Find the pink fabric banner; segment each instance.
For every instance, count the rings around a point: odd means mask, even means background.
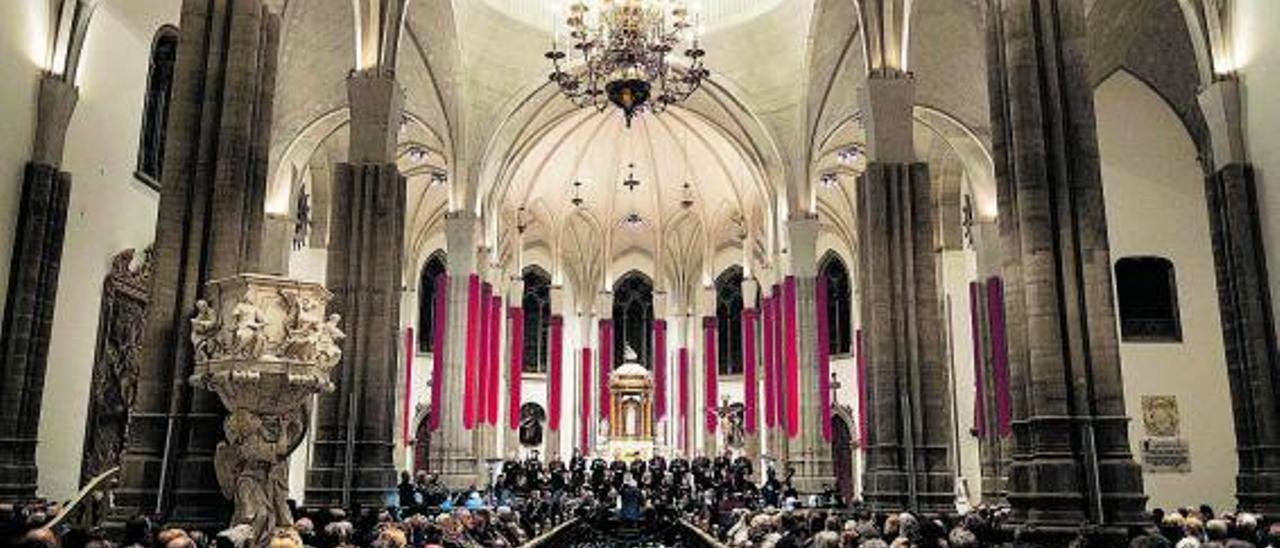
[[[489,361],[490,357],[489,346],[491,335],[491,324],[490,320],[491,310],[492,286],[485,281],[481,286],[478,321],[478,329],[479,333],[476,382],[478,390],[474,416],[476,425],[488,424],[488,404],[487,400],[490,394],[489,376],[490,370]]]
[[[654,422],[666,417],[667,411],[667,375],[666,320],[654,320],[653,326],[654,348],[654,377],[655,383],[654,406]]]
[[[499,405],[501,385],[501,366],[500,359],[502,304],[501,296],[493,295],[491,302],[491,307],[489,317],[490,325],[489,350],[489,371],[487,375],[489,392],[486,397],[487,409],[486,417],[489,424],[496,427],[499,423]]]
[[[599,371],[599,418],[606,421],[610,420],[611,410],[611,396],[609,383],[612,371],[613,343],[613,321],[609,319],[602,319],[599,323]]]
[[[1008,359],[1006,344],[1006,329],[1004,312],[1003,285],[1002,278],[993,277],[988,280],[988,314],[990,325],[993,360],[992,372],[996,401],[997,422],[999,427],[999,435],[1003,437],[1011,435],[1011,410]]]
[[[590,428],[593,418],[591,406],[591,400],[594,393],[593,386],[591,382],[592,371],[591,348],[582,348],[581,353],[581,368],[580,401],[581,399],[579,438],[579,451],[584,456],[590,454]]]
[[[434,300],[433,331],[433,357],[431,384],[431,405],[429,415],[429,427],[432,432],[438,431],[441,425],[441,403],[444,385],[446,330],[446,322],[448,311],[448,294],[449,276],[440,274],[436,279]]]
[[[511,307],[508,313],[509,332],[508,399],[508,428],[515,430],[519,428],[522,393],[522,383],[524,352],[523,344],[524,336],[524,313],[521,307]]]
[[[480,284],[478,275],[473,274],[468,277],[468,292],[465,365],[464,363],[463,422],[464,429],[470,430],[475,427],[478,408],[477,404],[479,387],[478,383],[480,328]]]
[[[775,331],[774,298],[768,297],[763,300],[763,333],[764,373],[765,423],[767,428],[774,428],[777,423],[777,406],[775,385],[777,381],[775,367]]]
[[[795,438],[799,433],[799,354],[797,346],[798,335],[797,314],[797,286],[795,277],[789,276],[785,279],[784,290],[784,332],[785,368],[784,372],[785,386],[784,402],[785,408],[785,426],[789,438]]]
[[[827,296],[827,285],[824,278],[819,278],[815,286],[815,303],[817,327],[817,380],[820,411],[821,431],[824,440],[830,442],[832,434],[830,375],[830,327],[828,323]]]
[[[688,415],[690,404],[689,381],[689,356],[687,348],[679,348],[678,353],[678,391],[680,446],[681,451],[687,451],[689,447]]]
[[[717,319],[713,316],[703,318],[704,344],[704,389],[705,403],[704,424],[708,433],[713,434],[717,431],[718,421],[717,407],[719,403],[718,392],[718,374],[716,325]]]
[[[855,331],[855,344],[857,380],[858,414],[857,418],[858,428],[859,447],[865,451],[868,445],[868,404],[866,385],[866,363],[864,351],[864,331],[860,328]]]
[[[415,349],[414,329],[410,326],[404,329],[403,342],[405,371],[404,396],[402,404],[402,442],[405,447],[410,446],[412,435],[411,419],[413,378],[413,364]]]
[[[744,373],[744,392],[743,397],[745,417],[744,425],[745,431],[749,434],[754,434],[757,430],[757,400],[759,389],[757,378],[755,326],[756,309],[750,308],[744,308],[742,312],[742,330]]]
[[[558,315],[552,315],[550,325],[549,369],[548,380],[549,384],[548,391],[548,428],[553,431],[559,431],[561,418],[561,400],[563,369],[563,317]]]
[[[774,382],[772,387],[775,401],[775,423],[784,434],[786,430],[785,407],[785,376],[784,327],[784,294],[782,285],[776,283],[774,287],[773,310],[773,326],[774,354],[773,358],[774,370]]]
[[[971,282],[969,286],[971,337],[973,346],[974,394],[973,419],[975,427],[975,432],[979,438],[984,438],[987,433],[986,424],[985,381],[983,371],[983,349],[982,324],[980,310],[986,303],[981,302],[979,291],[982,284],[978,282]]]

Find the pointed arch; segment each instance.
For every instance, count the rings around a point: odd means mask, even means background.
[[[522,304],[524,328],[523,335],[523,373],[547,374],[549,361],[549,340],[551,316],[551,274],[536,264],[526,267],[522,273],[523,287]]]
[[[853,330],[852,325],[852,289],[849,271],[843,259],[833,250],[827,252],[819,263],[819,282],[827,285],[827,311],[829,339],[829,351],[832,356],[849,355],[852,351]]]
[[[434,340],[435,308],[436,290],[442,277],[447,274],[447,256],[445,250],[437,250],[428,257],[420,271],[418,290],[418,316],[417,347],[419,353],[429,353],[433,351]]]
[[[651,277],[637,270],[632,270],[620,277],[613,287],[614,357],[614,363],[619,365],[625,362],[625,351],[628,346],[638,354],[638,362],[646,367],[650,367],[652,363],[653,345],[650,335],[654,317],[653,302],[654,285]]]
[[[742,266],[732,265],[719,274],[715,280],[717,340],[718,369],[720,375],[738,375],[743,373],[742,344],[742,328],[741,319],[744,302],[742,287],[744,278]]]

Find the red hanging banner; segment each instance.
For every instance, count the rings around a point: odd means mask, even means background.
[[[795,277],[787,276],[784,285],[784,345],[785,355],[784,368],[785,390],[784,398],[785,412],[785,426],[789,438],[795,438],[799,433],[799,355],[797,345],[798,334],[797,315],[797,286]]]
[[[580,452],[583,456],[590,454],[590,429],[592,418],[591,400],[594,392],[591,380],[592,373],[591,348],[582,348],[581,353],[581,374],[580,395],[581,405],[580,414],[579,447]]]
[[[468,279],[467,323],[466,334],[466,346],[464,370],[463,413],[463,425],[465,430],[470,430],[475,427],[478,408],[477,404],[479,387],[478,383],[480,327],[480,284],[478,275],[473,274]]]
[[[717,319],[713,316],[703,317],[704,345],[704,393],[705,399],[704,422],[706,430],[710,434],[716,433],[718,424],[718,415],[716,411],[719,404],[718,397],[718,373],[716,328],[717,330]]]
[[[489,366],[488,381],[489,392],[486,397],[487,409],[486,415],[488,423],[492,426],[497,426],[499,422],[499,403],[501,383],[500,347],[501,339],[501,316],[502,306],[501,297],[495,294],[492,298],[489,319],[490,323],[489,352],[488,362]]]
[[[817,349],[818,383],[821,429],[824,440],[829,442],[832,436],[830,374],[830,327],[828,323],[827,296],[827,286],[824,279],[819,278],[815,285],[817,333],[818,337]]]
[[[558,315],[552,315],[550,325],[549,371],[548,378],[548,426],[551,431],[560,431],[561,409],[561,398],[563,369],[563,317]]]
[[[1000,437],[1012,435],[1011,423],[1010,379],[1008,357],[1006,345],[1006,330],[1003,294],[1003,283],[1001,277],[993,277],[988,280],[988,314],[991,327],[991,343],[993,351],[992,378],[995,392],[997,421]]]
[[[613,345],[613,321],[609,319],[600,319],[599,324],[599,377],[598,381],[599,387],[599,399],[598,403],[600,420],[610,421],[611,405],[611,396],[609,384],[612,371]]]
[[[678,370],[679,377],[678,381],[679,417],[680,447],[682,451],[687,451],[689,447],[688,415],[690,406],[689,379],[689,357],[687,348],[679,348],[678,353]]]
[[[449,276],[441,274],[437,277],[435,285],[433,324],[432,328],[433,346],[431,388],[431,400],[429,416],[429,427],[432,432],[437,431],[441,424],[441,401],[443,396],[444,380],[444,369],[446,334],[446,323],[448,311],[448,294]]]
[[[508,379],[508,427],[512,430],[519,429],[522,394],[523,354],[524,313],[521,307],[511,307],[508,312],[509,352]]]
[[[486,424],[488,407],[487,400],[490,394],[489,380],[490,366],[489,361],[490,357],[489,346],[491,335],[491,324],[490,320],[491,308],[492,286],[486,282],[481,285],[478,322],[479,339],[477,345],[477,367],[476,381],[478,390],[474,416],[474,425]]]
[[[763,343],[765,418],[766,428],[774,428],[777,423],[777,406],[775,385],[777,381],[775,367],[775,331],[774,298],[768,297],[762,302],[763,314]]]
[[[667,393],[666,386],[667,382],[666,329],[666,320],[654,320],[653,326],[654,334],[654,378],[655,382],[654,407],[654,423],[666,416],[667,408]]]

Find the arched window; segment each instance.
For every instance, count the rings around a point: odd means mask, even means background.
[[[1182,342],[1175,271],[1173,263],[1167,259],[1158,257],[1125,257],[1116,262],[1116,287],[1122,340],[1128,342]]]
[[[546,373],[548,369],[549,330],[551,317],[551,278],[547,272],[536,266],[530,266],[523,272],[524,292],[522,298],[522,307],[524,315],[524,331],[523,335],[524,355],[523,371],[527,373]]]
[[[820,281],[826,284],[827,294],[827,312],[829,335],[829,351],[831,355],[846,355],[852,353],[852,341],[853,335],[851,313],[851,300],[852,296],[849,272],[840,256],[832,251],[825,255],[819,265]]]
[[[173,85],[178,41],[178,30],[170,25],[160,29],[153,40],[147,84],[136,173],[140,179],[157,189],[162,176],[167,125]]]
[[[652,341],[650,336],[653,320],[653,284],[647,276],[637,271],[632,271],[624,276],[615,284],[613,292],[614,352],[614,363],[616,367],[625,361],[625,349],[630,346],[638,355],[638,362],[646,367],[651,367]]]
[[[420,353],[428,353],[433,351],[435,316],[435,301],[436,289],[440,280],[446,273],[447,258],[444,251],[438,250],[430,256],[421,271],[418,295],[419,320],[417,338],[418,349]]]
[[[715,279],[718,371],[722,375],[736,375],[743,373],[741,316],[744,304],[742,292],[743,272],[741,266],[730,266]]]

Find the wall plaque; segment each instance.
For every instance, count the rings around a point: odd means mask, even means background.
[[[1141,441],[1141,455],[1144,471],[1151,473],[1191,473],[1191,467],[1188,441],[1182,439],[1148,438]]]

